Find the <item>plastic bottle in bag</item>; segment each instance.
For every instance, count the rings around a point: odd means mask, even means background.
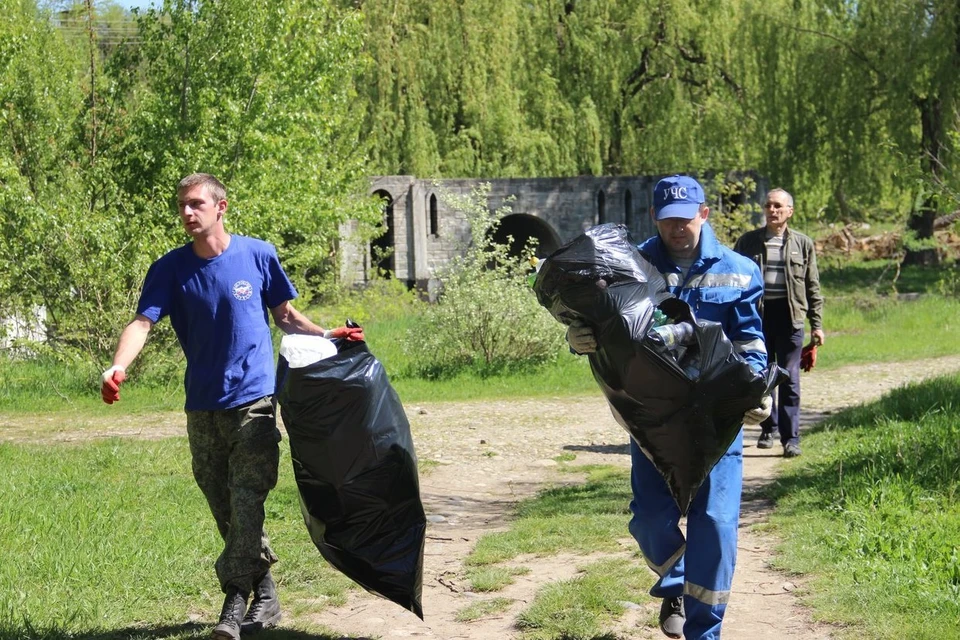
[[[655,327],[648,332],[648,337],[656,343],[662,345],[667,348],[675,350],[695,342],[695,335],[693,326],[688,322],[681,322],[673,324],[667,324]]]
[[[536,281],[537,276],[543,264],[544,260],[534,257],[530,257],[529,263],[533,269],[531,273],[529,273],[527,277],[527,281],[528,285],[532,288]]]
[[[670,323],[671,319],[661,310],[657,306],[653,312],[653,326],[658,327]]]

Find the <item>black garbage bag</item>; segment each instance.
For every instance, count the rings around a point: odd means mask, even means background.
[[[370,352],[364,342],[336,341],[340,353],[302,368],[291,368],[284,356],[279,359],[277,378],[279,408],[289,439],[293,466],[305,523],[311,537],[324,559],[368,591],[393,601],[423,619],[421,597],[426,518],[420,498],[417,464],[409,423],[399,399],[379,361]]]
[[[653,265],[643,258],[623,224],[598,224],[551,254],[542,263],[533,286],[539,301],[557,320],[568,325],[579,319],[592,327],[598,342],[597,352],[589,355],[591,369],[616,418],[661,473],[681,512],[685,515],[702,482],[739,433],[744,412],[761,404],[761,398],[786,378],[786,372],[776,365],[758,373],[734,349],[719,323],[696,319],[690,306],[668,292],[663,278]],[[674,334],[688,334],[687,340],[664,340],[653,326],[665,318],[667,328],[687,329]]]

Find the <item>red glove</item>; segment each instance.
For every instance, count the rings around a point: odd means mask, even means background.
[[[125,368],[120,366],[114,365],[102,373],[102,382],[101,393],[103,401],[109,405],[120,400],[119,387],[121,383],[125,380]]]
[[[352,327],[344,326],[333,329],[326,330],[323,337],[330,339],[345,339],[349,341],[364,341],[364,336],[362,327]]]
[[[804,347],[801,352],[800,367],[804,372],[809,372],[815,367],[817,356],[817,343],[812,342]]]

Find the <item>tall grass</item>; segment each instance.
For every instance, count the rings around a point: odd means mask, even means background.
[[[819,265],[822,286],[829,296],[846,296],[854,294],[864,296],[886,296],[898,294],[917,294],[938,293],[939,283],[946,267],[928,267],[917,265],[909,265],[898,268],[897,262],[890,260],[852,261],[846,258],[839,259],[821,258]]]
[[[817,366],[822,370],[858,363],[900,361],[954,354],[960,339],[960,296],[935,294],[944,277],[942,269],[905,268],[898,283],[900,290],[926,294],[914,299],[900,300],[881,284],[895,274],[888,263],[874,262],[825,269],[822,278],[826,302],[824,316],[827,344],[820,350]],[[494,376],[468,369],[450,379],[430,380],[411,376],[411,363],[402,346],[417,339],[420,307],[405,294],[388,287],[380,294],[365,292],[355,301],[345,300],[330,308],[307,309],[308,316],[330,325],[352,316],[363,322],[368,346],[383,364],[404,403],[492,398],[566,396],[597,393],[587,360],[561,348],[553,361],[544,365],[503,371]],[[48,358],[32,360],[8,360],[0,364],[0,412],[95,412],[104,410],[99,399],[99,372],[106,363],[66,363]],[[169,411],[182,408],[182,363],[161,367],[162,375],[140,377],[135,371],[121,390],[122,402],[109,410],[115,413]],[[564,329],[558,322],[555,330],[561,335]],[[281,335],[275,331],[275,344],[279,345]]]
[[[807,598],[822,620],[855,626],[857,631],[849,636],[879,639],[960,637],[960,421],[960,374],[900,388],[876,402],[840,413],[805,438],[803,463],[792,466],[768,491],[778,504],[772,523],[787,542],[781,546],[777,563],[782,569],[814,575]]]

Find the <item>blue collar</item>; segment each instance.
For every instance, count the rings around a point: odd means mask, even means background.
[[[722,258],[722,246],[716,237],[709,222],[705,222],[701,228],[700,243],[700,259],[705,262],[709,261],[712,262]]]

